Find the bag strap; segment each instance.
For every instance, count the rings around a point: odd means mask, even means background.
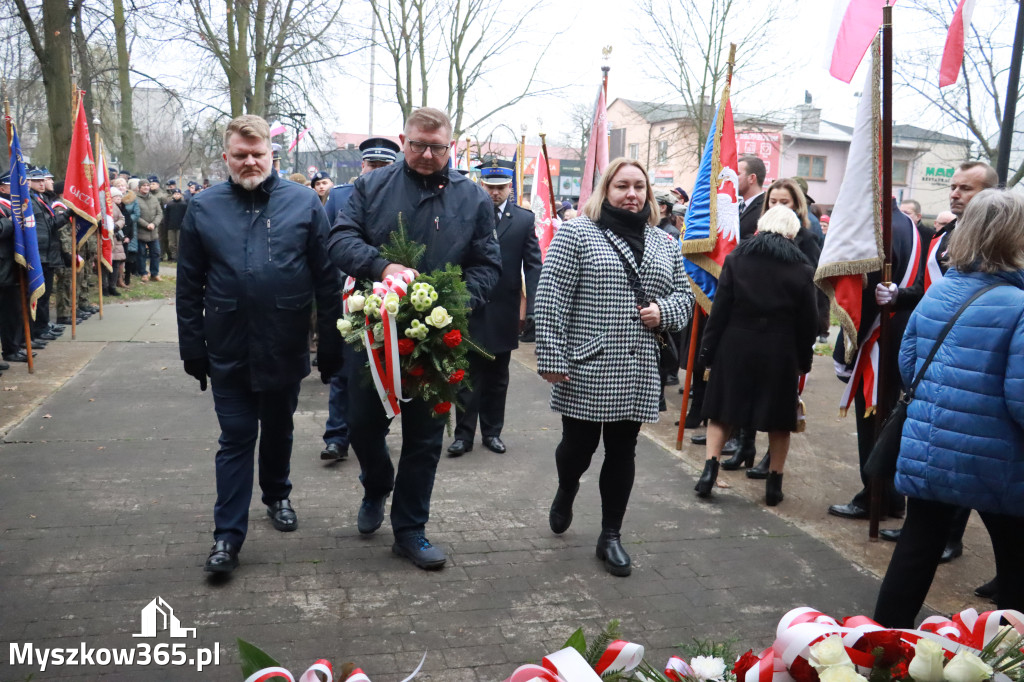
[[[600,232],[608,242],[619,258],[624,269],[628,284],[633,292],[637,304],[645,308],[651,300],[644,289],[638,273],[628,260],[621,250],[610,237],[607,230],[599,227]]]
[[[968,299],[963,303],[954,315],[946,324],[939,335],[927,358],[915,377],[914,381],[905,393],[907,402],[913,399],[914,392],[921,381],[925,373],[938,351],[943,341],[953,327],[955,323],[968,306],[985,293],[992,289],[1002,286],[1009,286],[1009,282],[996,282],[985,286],[978,290]]]

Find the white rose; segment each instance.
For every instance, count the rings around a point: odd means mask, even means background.
[[[820,682],[868,682],[865,677],[856,672],[855,668],[851,666],[841,665],[834,665],[824,668],[819,674]]]
[[[840,666],[853,667],[853,663],[846,651],[842,638],[837,635],[832,635],[811,646],[809,650],[810,655],[808,663],[820,674],[824,670],[833,666]]]
[[[943,669],[943,677],[948,682],[979,682],[990,679],[994,672],[992,667],[987,664],[977,655],[962,649]]]
[[[916,643],[914,656],[908,667],[908,672],[915,682],[943,682],[943,665],[945,661],[942,647],[937,643],[931,640],[922,638]]]
[[[365,297],[359,294],[355,294],[348,297],[347,302],[349,311],[356,312],[363,310],[365,302]]]
[[[352,323],[348,320],[343,318],[337,321],[337,328],[339,332],[343,335],[347,336],[352,331],[353,327]]]
[[[426,323],[439,329],[449,325],[453,319],[447,312],[445,308],[440,306],[434,308],[427,317],[425,321]]]
[[[695,677],[700,680],[708,681],[713,680],[721,680],[725,672],[725,664],[722,658],[707,656],[696,656],[691,659],[689,664]]]
[[[382,308],[386,310],[392,315],[397,315],[399,310],[400,302],[398,294],[393,292],[390,292],[384,296],[382,300]]]

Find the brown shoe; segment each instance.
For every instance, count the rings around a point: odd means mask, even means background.
[[[142,277],[141,275],[140,281],[144,283],[147,282],[149,282],[150,278],[149,275],[143,275]]]
[[[162,280],[160,276],[158,275],[154,275],[153,277],[152,275],[151,281],[156,282],[161,282]]]

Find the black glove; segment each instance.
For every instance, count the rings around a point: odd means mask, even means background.
[[[71,254],[62,251],[61,256],[63,263],[65,267],[71,267],[72,263],[72,258]]]
[[[207,390],[207,377],[209,373],[209,361],[207,357],[184,360],[184,369],[186,373],[199,381],[200,385],[201,391]]]
[[[331,379],[343,367],[343,362],[340,345],[328,344],[324,343],[323,336],[318,343],[317,358],[317,367],[323,384],[329,384]]]

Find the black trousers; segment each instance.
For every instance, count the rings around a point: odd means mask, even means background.
[[[862,391],[856,390],[855,397],[856,424],[858,439],[859,469],[863,487],[852,499],[852,503],[865,509],[870,509],[869,477],[863,471],[876,440],[875,415],[864,417],[866,406]],[[883,494],[882,513],[895,517],[902,516],[905,509],[904,497],[894,487],[894,477],[889,477],[883,484]]]
[[[929,590],[956,515],[961,508],[940,502],[908,498],[907,517],[880,589],[873,619],[888,628],[912,628]],[[997,609],[1024,610],[1024,583],[1020,579],[1024,572],[1024,545],[1019,541],[1024,535],[1024,517],[983,512],[979,512],[992,541],[997,573]]]
[[[8,286],[0,286],[0,349],[3,355],[11,355],[18,352],[24,340],[24,329],[21,311],[21,293],[20,286],[16,284]]]
[[[47,331],[50,323],[50,297],[53,286],[53,269],[50,265],[42,264],[42,269],[44,278],[45,290],[37,301],[35,321],[31,323],[33,338]]]
[[[472,443],[475,435],[478,416],[482,438],[497,437],[501,435],[504,423],[507,390],[509,383],[509,370],[511,351],[501,353],[496,353],[494,361],[489,361],[474,352],[469,354],[469,369],[468,378],[472,384],[472,390],[462,389],[459,396],[463,405],[457,411],[455,438]]]
[[[588,467],[603,435],[605,450],[605,456],[600,475],[599,483],[602,505],[602,529],[620,530],[633,484],[635,472],[635,450],[641,423],[633,421],[601,422],[586,421],[562,415],[563,435],[555,454],[559,485],[563,490],[573,490]]]

